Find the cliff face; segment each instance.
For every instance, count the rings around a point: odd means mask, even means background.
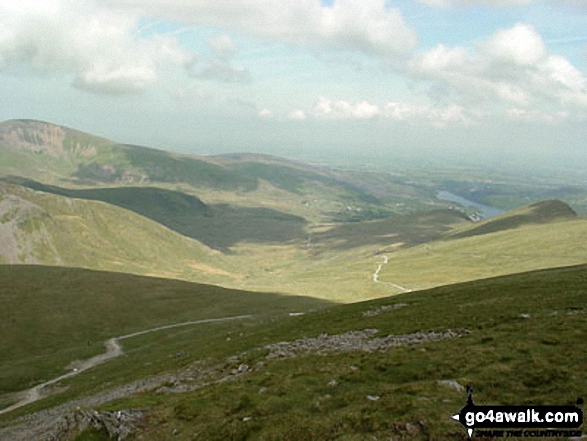
[[[75,132],[60,126],[39,121],[23,120],[14,120],[5,122],[0,124],[0,144],[10,148],[27,150],[36,153],[46,154],[54,157],[63,158],[68,158],[75,156],[91,157],[97,154],[97,145],[89,139],[84,139],[81,133],[77,137]]]

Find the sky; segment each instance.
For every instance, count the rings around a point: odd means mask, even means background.
[[[124,142],[192,153],[261,152],[293,157],[375,157],[385,159],[400,155],[452,158],[474,162],[524,161],[547,164],[559,161],[576,164],[587,156],[587,0],[83,0],[0,0],[0,120],[23,118],[45,120]]]

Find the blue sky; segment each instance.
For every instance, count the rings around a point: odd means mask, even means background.
[[[557,157],[574,162],[586,156],[587,122],[587,0],[343,0],[321,1],[236,0],[228,1],[198,0],[0,0],[0,119],[27,118],[47,120],[126,142],[196,153],[255,151],[291,156],[334,155],[392,157],[399,154],[432,155],[484,161],[530,158],[547,163]]]

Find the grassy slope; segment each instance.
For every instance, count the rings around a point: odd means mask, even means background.
[[[454,380],[463,385],[474,385],[476,404],[571,404],[587,390],[587,372],[582,367],[587,363],[584,336],[587,331],[587,267],[581,266],[528,273],[449,286],[362,303],[337,307],[269,324],[243,328],[237,341],[226,341],[227,333],[196,341],[201,355],[219,358],[246,351],[241,357],[251,366],[264,360],[264,368],[239,380],[213,385],[185,394],[149,394],[104,406],[112,410],[134,407],[149,408],[151,416],[141,434],[143,440],[241,439],[284,440],[311,439],[321,440],[396,439],[466,439],[464,429],[449,418],[465,404],[466,394],[440,384],[440,380]],[[379,330],[379,335],[400,334],[431,330],[468,329],[470,334],[457,339],[393,349],[387,352],[314,355],[266,362],[265,351],[256,349],[267,343],[368,328]],[[194,350],[193,332],[173,336],[173,349]],[[376,307],[406,302],[405,307],[370,317],[361,314]],[[152,337],[140,343],[157,355],[157,341]],[[105,366],[94,373],[110,379],[116,374]],[[142,360],[139,344],[127,363]],[[378,401],[367,401],[367,395],[380,396]],[[414,426],[419,434],[408,434]]]
[[[0,332],[2,336],[0,347],[0,393],[20,390],[63,373],[63,369],[73,360],[86,358],[104,351],[103,342],[108,338],[163,325],[207,318],[217,318],[242,314],[274,314],[323,306],[328,302],[302,297],[292,297],[226,289],[215,286],[105,272],[69,268],[34,266],[0,266],[0,301],[2,308],[0,315]]]
[[[460,212],[455,210],[433,210],[435,211],[422,212],[409,215],[396,216],[386,219],[362,222],[333,225],[331,229],[323,232],[317,232],[312,235],[312,241],[319,249],[323,244],[329,249],[350,249],[368,245],[383,247],[391,245],[402,245],[411,246],[437,239],[443,234],[460,225],[466,225],[468,218]]]
[[[19,201],[1,221],[5,222],[11,219],[15,224],[17,242],[21,249],[19,262],[54,264],[165,277],[204,282],[217,282],[239,275],[232,275],[222,270],[223,260],[219,254],[196,241],[177,234],[157,223],[123,209],[100,202],[77,200],[49,194],[43,194],[12,184],[0,183],[0,191],[15,198]],[[26,203],[34,205],[35,209],[23,215],[19,214]]]
[[[494,218],[479,223],[471,227],[456,232],[451,235],[454,238],[459,238],[468,237],[513,229],[521,226],[533,224],[544,224],[555,221],[573,219],[577,217],[576,213],[572,210],[570,206],[559,200],[545,200],[518,209],[512,210]]]
[[[249,244],[233,248],[233,257],[239,260],[241,270],[250,276],[246,279],[227,281],[228,286],[264,291],[277,291],[287,293],[297,293],[344,302],[352,302],[390,295],[400,291],[388,285],[373,282],[373,274],[383,259],[377,252],[385,249],[394,250],[401,246],[410,247],[422,242],[437,239],[453,226],[460,224],[463,220],[457,212],[434,212],[416,214],[409,216],[398,216],[390,219],[340,225],[315,226],[309,229],[308,240],[296,245],[264,246]]]
[[[55,182],[59,179],[88,184],[115,182],[141,182],[148,181],[166,183],[184,182],[195,187],[209,187],[226,190],[254,190],[258,184],[254,177],[245,176],[201,159],[184,155],[176,155],[165,151],[143,147],[123,145],[76,130],[39,121],[25,120],[14,120],[0,123],[0,151],[11,151],[7,154],[9,159],[14,156],[13,152],[18,152],[21,158],[27,158],[27,161],[12,161],[0,164],[0,175],[16,174],[22,176],[40,178],[46,181]],[[48,158],[53,166],[47,170],[39,163]],[[30,165],[32,162],[39,166],[36,175]],[[16,145],[12,137],[14,133],[18,133]],[[53,136],[46,136],[51,130]]]
[[[395,253],[381,272],[381,280],[395,283],[416,289],[537,269],[568,265],[573,265],[587,262],[587,252],[583,245],[587,239],[587,219],[577,217],[567,205],[559,201],[546,201],[507,213],[497,218],[472,226],[459,229],[445,239]]]
[[[131,213],[108,205],[23,191],[30,200],[40,205],[49,216],[40,216],[37,222],[45,225],[53,238],[53,246],[38,247],[37,262],[69,265],[216,283],[233,288],[306,295],[346,302],[378,297],[398,292],[392,285],[373,282],[372,276],[383,257],[374,255],[377,250],[391,257],[380,273],[380,280],[415,289],[540,268],[584,263],[587,259],[580,240],[587,234],[587,222],[579,218],[559,221],[559,214],[571,217],[572,211],[562,203],[549,202],[519,210],[496,219],[466,227],[458,212],[429,213],[361,223],[312,227],[306,235],[301,223],[273,217],[270,211],[252,210],[237,211],[234,216],[211,216],[208,211],[219,210],[217,205],[203,205],[197,198],[177,192],[152,188],[122,188],[118,189],[59,190],[68,194],[104,198],[140,211],[145,210],[157,220],[157,212],[171,222],[170,226],[218,245],[236,244],[229,256],[222,256],[198,244]],[[429,243],[456,226],[452,239]],[[291,243],[269,244],[270,239],[296,239]],[[485,229],[506,229],[488,234],[476,234]],[[61,261],[48,259],[56,248]],[[246,218],[245,212],[263,214]],[[524,226],[513,228],[521,219],[525,222]],[[423,242],[429,242],[415,248],[401,249],[416,245]],[[461,235],[472,236],[455,239]]]
[[[82,189],[78,190],[46,185],[30,180],[16,179],[11,180],[33,189],[73,198],[101,201],[124,208],[151,219],[185,236],[193,238],[213,248],[226,251],[230,247],[241,241],[258,242],[284,242],[305,237],[303,230],[305,222],[303,218],[262,207],[242,207],[225,204],[204,204],[199,198],[182,192],[152,187],[125,187]]]

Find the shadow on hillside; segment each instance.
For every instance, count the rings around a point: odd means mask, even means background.
[[[101,201],[127,209],[159,223],[183,235],[197,240],[212,248],[227,252],[230,247],[240,242],[267,243],[280,243],[305,238],[305,219],[266,208],[250,208],[221,204],[207,205],[198,198],[181,192],[151,187],[127,187],[84,189],[76,190],[47,185],[28,179],[12,177],[6,180],[35,190],[68,197],[88,200]]]
[[[312,244],[319,246],[328,242],[328,248],[349,249],[366,245],[374,245],[382,247],[391,246],[395,244],[402,244],[407,247],[432,241],[439,238],[445,233],[451,229],[454,224],[468,220],[464,214],[454,210],[436,210],[429,212],[395,216],[390,218],[372,221],[342,224],[324,232],[312,235]]]

